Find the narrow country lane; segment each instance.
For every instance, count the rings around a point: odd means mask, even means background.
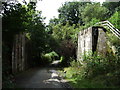
[[[15,81],[16,79],[16,88],[63,88],[63,90],[66,90],[67,88],[72,89],[70,85],[66,82],[67,81],[58,76],[58,74],[57,69],[59,68],[51,67],[46,67],[42,68],[40,67],[36,67],[38,68],[33,68],[20,74],[16,76]]]

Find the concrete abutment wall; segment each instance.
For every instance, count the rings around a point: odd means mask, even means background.
[[[26,33],[21,33],[16,35],[15,34],[13,47],[12,54],[12,73],[15,73],[23,71],[29,68],[30,66],[30,64],[32,60],[30,60],[32,51],[32,48],[30,46],[32,45],[28,42],[30,41],[26,38]]]
[[[106,55],[107,48],[106,50],[107,47],[106,42],[106,30],[104,28],[100,27],[89,27],[89,28],[79,32],[78,37],[78,44],[77,55],[77,59],[78,61],[82,61],[83,60],[82,56],[83,57],[84,54],[85,56],[85,53],[90,52],[92,51],[93,53],[96,52],[99,54]]]

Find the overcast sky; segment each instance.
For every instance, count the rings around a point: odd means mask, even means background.
[[[40,11],[42,11],[42,16],[45,17],[46,17],[45,22],[47,24],[48,24],[50,19],[54,17],[56,17],[57,19],[58,15],[58,10],[61,5],[62,7],[62,3],[63,4],[67,1],[72,1],[70,2],[75,1],[90,1],[88,0],[37,0],[38,1],[37,6],[37,8],[36,9]],[[92,1],[96,1],[101,3],[106,0],[89,0]],[[23,0],[17,0],[22,3]],[[24,0],[28,2],[31,1],[29,0]],[[34,1],[36,0],[30,0],[33,1]]]
[[[42,16],[46,17],[45,22],[47,24],[48,24],[50,19],[54,17],[58,17],[58,11],[57,11],[60,6],[62,6],[63,3],[67,1],[81,1],[79,0],[41,0],[43,1],[39,1],[37,4],[37,10],[41,10],[42,12]],[[105,0],[92,0],[95,1],[102,2]]]
[[[67,1],[69,0],[44,0],[43,1],[39,1],[37,4],[37,10],[41,10],[42,12],[42,16],[46,17],[45,23],[49,23],[49,20],[54,17],[58,17],[58,11],[57,10],[62,4],[63,3]],[[72,1],[70,0],[68,1]]]

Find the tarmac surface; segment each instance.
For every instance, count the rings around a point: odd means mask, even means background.
[[[68,83],[68,82],[58,75],[58,71],[56,71],[60,68],[52,67],[35,67],[37,68],[32,68],[17,75],[15,79],[16,83],[16,88],[62,88],[62,90],[67,90],[68,87],[70,89],[73,90],[72,88]]]

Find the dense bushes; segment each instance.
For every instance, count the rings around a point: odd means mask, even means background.
[[[86,72],[88,78],[93,78],[94,76],[103,75],[109,72],[114,70],[116,66],[115,60],[117,59],[112,55],[113,56],[110,55],[106,57],[95,54],[91,55],[85,55],[84,58],[85,67],[86,69],[85,68]]]
[[[71,64],[71,66],[67,68],[64,68],[64,72],[66,72],[65,75],[63,74],[66,79],[70,80],[71,84],[75,87],[79,88],[86,87],[91,88],[95,88],[102,87],[100,88],[111,87],[119,87],[120,81],[120,75],[119,77],[120,71],[120,63],[118,62],[117,61],[115,56],[114,58],[114,56],[110,54],[109,56],[105,57],[104,57],[100,55],[89,53],[88,55],[88,53],[83,56],[84,60],[83,59],[83,64],[79,64],[81,63],[77,61],[72,61]]]
[[[116,11],[110,18],[111,19],[109,19],[112,24],[118,29],[120,29],[120,11]]]
[[[59,58],[59,56],[56,52],[52,51],[52,52],[44,54],[41,55],[41,58],[40,63],[44,64],[48,64],[55,60]]]

